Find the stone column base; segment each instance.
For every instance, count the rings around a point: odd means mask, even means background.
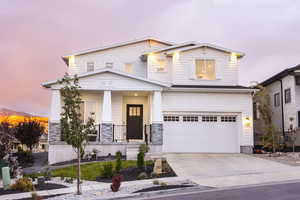
[[[151,126],[151,140],[152,144],[157,145],[162,145],[163,143],[163,124],[161,123],[153,123]]]
[[[49,144],[54,144],[61,141],[61,134],[60,123],[54,122],[49,122],[49,137],[48,135],[49,140]]]
[[[246,154],[253,154],[253,147],[251,146],[240,146],[240,152]]]
[[[101,143],[104,144],[113,144],[113,124],[111,123],[103,123],[100,125]]]

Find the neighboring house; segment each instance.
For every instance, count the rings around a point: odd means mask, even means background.
[[[270,104],[272,112],[272,121],[279,133],[283,136],[282,139],[287,138],[288,132],[291,124],[296,128],[300,127],[300,65],[290,68],[286,69],[266,80],[261,83],[267,90],[270,97]],[[260,136],[264,133],[264,123],[262,119],[258,110],[258,104],[254,98],[254,122],[255,144],[260,146],[261,142]],[[297,145],[300,145],[300,136],[297,140]],[[290,120],[290,118],[294,118],[292,122]]]
[[[78,74],[82,97],[84,102],[81,108],[82,118],[85,122],[93,111],[98,129],[97,135],[90,136],[90,143],[87,147],[88,151],[98,149],[102,155],[115,154],[119,149],[123,154],[127,154],[131,148],[145,142],[149,143],[150,153],[181,152],[251,153],[253,144],[252,105],[252,97],[253,89],[238,85],[239,63],[244,54],[240,52],[204,43],[188,42],[180,44],[176,44],[152,38],[147,38],[79,52],[64,56],[63,59],[68,67],[68,71],[70,75]],[[49,122],[49,164],[72,159],[76,157],[71,147],[61,140],[59,126],[61,106],[60,86],[56,80],[43,83],[44,87],[51,89],[52,94],[51,111]]]

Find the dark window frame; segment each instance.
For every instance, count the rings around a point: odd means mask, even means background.
[[[296,85],[300,85],[300,76],[295,76],[295,81]]]
[[[288,88],[284,90],[284,94],[285,104],[290,103],[291,103],[291,90],[292,89]]]
[[[280,100],[280,93],[275,93],[274,96],[274,107],[279,107],[281,103]]]

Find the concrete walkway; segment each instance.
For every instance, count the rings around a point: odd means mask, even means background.
[[[167,154],[166,156],[169,163],[178,176],[183,178],[189,179],[198,184],[213,187],[220,187],[218,188],[253,184],[260,184],[264,183],[294,180],[300,180],[300,167],[295,167],[264,159],[257,158],[249,155],[241,154],[202,154]]]

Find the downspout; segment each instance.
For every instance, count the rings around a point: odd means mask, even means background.
[[[285,135],[284,126],[285,128],[284,123],[284,108],[283,103],[284,105],[283,96],[283,88],[282,79],[278,80],[280,81],[281,93],[281,110],[282,124],[282,134],[284,138],[284,142],[285,140]]]

